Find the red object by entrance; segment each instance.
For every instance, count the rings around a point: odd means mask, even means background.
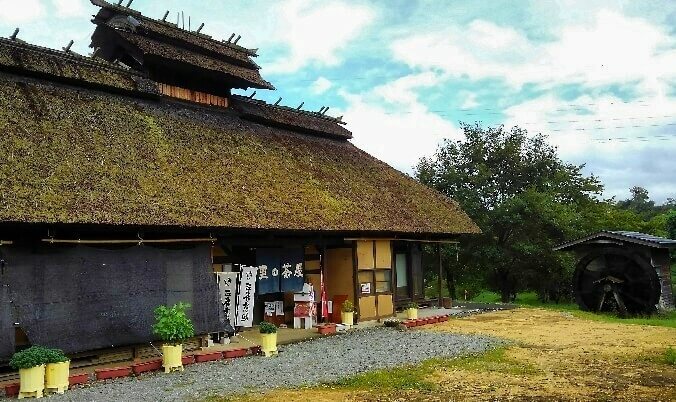
[[[20,384],[18,383],[14,383],[5,386],[5,396],[8,397],[13,397],[18,396],[20,388]]]
[[[336,323],[342,323],[341,308],[343,303],[348,299],[348,295],[335,295],[333,298],[333,306],[331,316],[331,322]]]

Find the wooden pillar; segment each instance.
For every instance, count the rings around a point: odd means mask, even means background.
[[[323,285],[325,292],[327,287],[327,271],[325,267],[326,250],[326,246],[323,241],[319,249],[320,255],[320,271]],[[320,291],[319,296],[320,301],[319,305],[320,309],[320,316],[323,311],[323,306],[321,302],[321,288]],[[322,317],[324,323],[329,322],[329,317]],[[332,315],[332,311],[328,311],[328,315],[330,316]],[[327,303],[328,301],[328,293],[327,295]],[[316,290],[314,294],[317,294]]]
[[[442,306],[442,285],[443,267],[442,262],[441,247],[440,243],[437,243],[436,248],[437,257],[438,261],[438,307],[441,308]]]
[[[354,322],[358,323],[360,319],[359,308],[359,301],[360,291],[358,269],[358,265],[357,242],[352,240],[353,271],[354,298],[353,302],[355,307],[356,317],[354,317]]]

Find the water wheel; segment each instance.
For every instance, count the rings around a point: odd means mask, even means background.
[[[655,307],[659,300],[661,292],[659,280],[656,271],[648,260],[640,254],[614,247],[608,247],[594,250],[581,259],[576,268],[573,279],[573,284],[576,300],[581,309],[588,311],[616,311],[622,315],[649,314],[655,311]]]

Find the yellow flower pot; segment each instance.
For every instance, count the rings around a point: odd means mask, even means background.
[[[45,365],[41,365],[35,367],[19,370],[20,378],[20,388],[19,399],[27,397],[41,398],[43,394],[45,382]]]
[[[163,360],[163,366],[165,370],[165,374],[173,371],[183,371],[182,356],[182,344],[174,345],[166,344],[162,346]]]
[[[418,317],[418,309],[414,308],[408,308],[410,309],[406,309],[406,315],[408,320],[417,319]]]
[[[353,317],[354,319],[354,312],[341,312],[342,324],[349,326],[352,326],[354,322]]]
[[[273,354],[277,354],[278,350],[277,349],[277,333],[272,333],[268,334],[261,334],[262,339],[261,344],[261,350],[265,355],[267,357]]]
[[[46,368],[45,383],[45,389],[49,392],[53,392],[61,394],[67,390],[69,386],[69,371],[70,361],[65,361],[67,362],[51,363],[47,364]]]

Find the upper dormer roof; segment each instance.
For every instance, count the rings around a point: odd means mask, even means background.
[[[206,88],[217,88],[215,93],[223,93],[225,88],[245,89],[249,88],[274,89],[273,85],[260,76],[260,68],[252,59],[257,56],[256,50],[245,48],[229,41],[218,41],[204,34],[179,28],[176,24],[147,17],[135,10],[101,0],[91,0],[92,4],[101,8],[92,21],[98,26],[92,37],[92,45],[96,55],[110,61],[119,61],[132,67],[149,73],[155,79],[180,86],[202,90]],[[193,75],[187,82],[181,82],[182,78]]]

